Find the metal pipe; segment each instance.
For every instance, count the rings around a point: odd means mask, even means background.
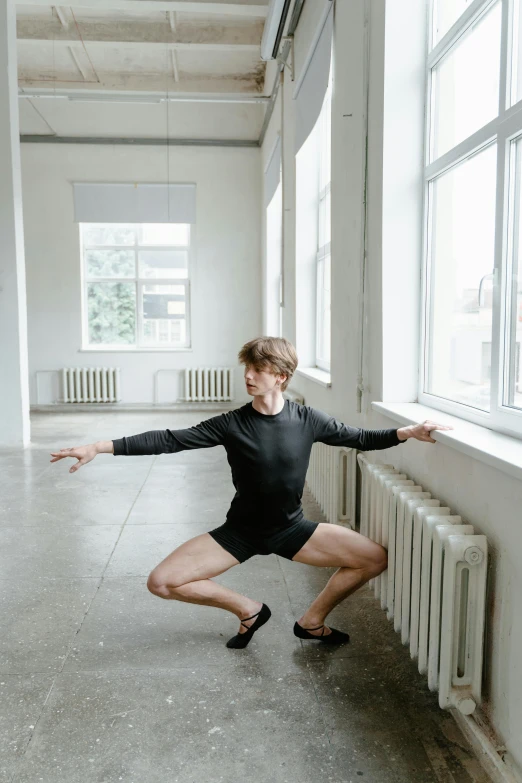
[[[19,91],[18,97],[30,99],[58,99],[79,102],[130,103],[190,102],[199,103],[257,103],[261,104],[270,102],[270,97],[261,95],[234,93],[227,94],[197,93],[182,93],[170,92],[167,97],[165,93],[151,92],[112,92],[103,90],[59,91],[52,89],[31,90]]]
[[[356,411],[361,414],[363,407],[363,395],[366,390],[364,383],[365,337],[365,311],[367,255],[368,238],[367,234],[368,216],[367,192],[368,188],[368,144],[369,122],[369,79],[370,57],[370,31],[368,6],[365,2],[365,15],[366,19],[365,30],[365,46],[364,69],[365,112],[364,121],[365,145],[363,207],[362,254],[360,276],[360,293],[359,304],[360,308],[358,374],[356,390]]]
[[[150,146],[185,146],[208,147],[251,148],[260,148],[258,140],[226,139],[221,140],[207,139],[194,139],[180,138],[176,139],[156,138],[132,138],[110,137],[72,137],[45,135],[34,135],[29,134],[20,136],[20,143],[68,144],[111,145]]]

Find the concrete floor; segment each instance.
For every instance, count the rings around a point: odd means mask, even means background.
[[[187,427],[207,417],[205,413],[88,413],[33,415],[33,445],[26,450],[0,450],[0,783],[114,783],[289,783],[422,782],[467,783],[488,781],[451,717],[440,708],[368,589],[364,587],[330,615],[332,625],[351,632],[352,644],[336,649],[298,640],[292,634],[293,623],[325,583],[334,569],[317,569],[270,556],[257,557],[217,578],[219,582],[269,604],[274,615],[245,650],[227,650],[224,642],[238,630],[237,618],[216,609],[160,600],[146,590],[148,572],[181,542],[221,523],[234,492],[223,448],[154,457],[115,458],[104,454],[72,476],[68,471],[70,460],[50,465],[48,451],[153,429]],[[304,509],[309,517],[322,520],[317,507],[308,496]]]

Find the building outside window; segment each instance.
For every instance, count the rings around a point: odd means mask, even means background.
[[[318,224],[318,245],[316,271],[317,298],[316,302],[316,367],[330,372],[331,340],[331,249],[330,245],[331,235],[331,107],[332,81],[330,72],[330,78],[324,101],[318,121],[319,149],[319,165]]]
[[[424,307],[420,401],[497,429],[522,435],[522,391],[519,360],[522,331],[521,233],[522,137],[522,61],[520,0],[503,4],[502,0],[469,3],[464,0],[432,0],[429,36],[425,179],[426,187],[425,222]]]
[[[124,350],[161,348],[168,349],[185,348],[190,346],[189,276],[190,272],[190,226],[186,224],[102,224],[82,223],[80,227],[82,267],[83,348]]]

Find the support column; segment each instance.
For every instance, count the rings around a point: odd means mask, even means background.
[[[16,35],[16,13],[14,0],[0,0],[0,446],[26,446],[30,438],[28,368],[26,293],[22,205],[17,76]]]

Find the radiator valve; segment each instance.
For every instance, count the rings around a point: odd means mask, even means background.
[[[483,560],[484,555],[482,551],[479,547],[473,546],[467,548],[464,553],[464,557],[465,561],[471,565],[479,565]]]

